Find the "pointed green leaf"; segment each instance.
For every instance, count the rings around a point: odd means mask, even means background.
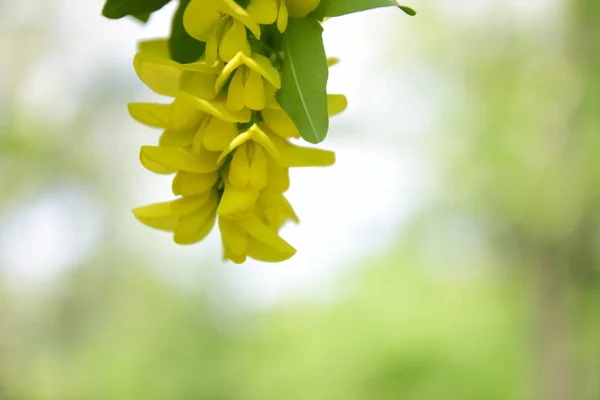
[[[323,29],[317,20],[309,16],[302,19],[291,18],[283,39],[283,47],[284,55],[282,75],[282,89],[277,93],[280,104],[294,122],[303,138],[310,143],[318,143],[324,140],[327,134],[329,124],[326,88],[328,77],[327,59],[324,48],[322,36]]]
[[[133,15],[134,18],[139,21],[143,23],[147,23],[150,17],[151,13],[145,13],[143,14],[137,15]]]
[[[416,15],[416,12],[410,7],[400,5],[394,0],[322,0],[313,14],[317,19],[321,20],[326,17],[334,17],[362,11],[376,8],[394,6],[399,8],[410,16]]]
[[[165,5],[171,1],[169,0],[106,0],[105,4],[102,11],[102,15],[111,19],[118,19],[127,16],[134,16],[139,19],[144,17],[144,15],[149,14],[160,9]]]
[[[410,16],[414,16],[417,14],[416,10],[413,9],[407,6],[401,5],[398,7],[408,15]]]
[[[180,0],[179,6],[174,16],[172,24],[171,35],[168,42],[170,55],[174,61],[184,64],[197,61],[205,52],[206,43],[197,40],[190,36],[186,31],[183,24],[183,14],[190,0]]]

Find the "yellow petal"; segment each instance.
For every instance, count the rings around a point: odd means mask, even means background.
[[[215,90],[219,93],[229,78],[240,66],[244,64],[245,59],[248,58],[244,54],[240,52],[232,59],[226,64],[219,74],[216,81],[215,86]]]
[[[225,257],[239,264],[245,262],[248,244],[248,234],[236,221],[225,217],[219,216],[218,223],[222,238],[223,245],[225,249]]]
[[[208,192],[198,196],[183,197],[171,201],[152,204],[134,209],[134,214],[137,218],[144,219],[149,219],[178,218],[189,214],[195,210],[200,208],[210,199],[210,194]]]
[[[205,62],[209,64],[219,64],[222,62],[219,58],[219,45],[221,42],[225,30],[230,20],[225,18],[220,21],[212,32],[206,44],[205,53]]]
[[[229,86],[227,96],[227,105],[228,109],[234,111],[238,111],[243,110],[245,105],[244,80],[245,71],[245,67],[241,66],[237,70]]]
[[[229,154],[235,149],[247,141],[252,140],[261,145],[278,165],[283,165],[279,154],[274,144],[266,134],[255,124],[245,132],[244,132],[235,137],[223,151],[219,157],[218,161],[219,165],[225,158]]]
[[[205,159],[197,158],[188,150],[177,147],[142,146],[140,153],[140,159],[143,165],[148,169],[153,171],[152,166],[159,165],[167,169],[178,171],[184,171],[200,173],[209,173],[217,170],[218,166],[209,162]],[[149,165],[144,161],[150,161]]]
[[[255,189],[260,190],[267,186],[267,160],[263,151],[260,146],[255,146],[255,150],[253,159],[250,164],[249,178],[249,182],[251,186]]]
[[[201,41],[205,41],[209,40],[211,34],[221,19],[226,15],[232,17],[246,26],[259,40],[261,36],[260,27],[246,11],[233,0],[192,0],[186,9],[184,14],[183,21],[185,29],[191,36]]]
[[[131,116],[137,121],[148,126],[158,128],[165,128],[168,126],[170,109],[171,105],[169,104],[143,103],[128,103],[128,110]]]
[[[161,65],[144,61],[142,57],[138,53],[134,58],[134,70],[141,81],[150,89],[156,93],[165,96],[174,97],[178,92],[180,83],[181,71],[173,67]]]
[[[171,60],[166,39],[143,41],[139,45],[139,51],[134,58],[134,68],[137,75],[150,89],[159,94],[172,97],[176,96],[180,88],[181,78],[184,71],[190,71],[217,74],[221,71],[220,61],[209,64],[205,60],[187,64],[180,64]]]
[[[181,91],[182,90],[192,95],[205,100],[212,100],[217,96],[217,92],[215,90],[215,83],[217,76],[216,74],[211,74],[196,72],[188,72],[186,71],[182,77]]]
[[[253,53],[251,58],[243,53],[240,52],[228,62],[222,70],[219,75],[216,82],[216,90],[219,92],[225,84],[233,72],[242,65],[245,65],[252,70],[259,73],[262,77],[270,83],[277,89],[281,89],[281,78],[279,72],[271,63],[268,58],[257,53]]]
[[[278,230],[289,220],[299,223],[299,220],[292,206],[282,193],[274,190],[268,190],[268,189],[261,192],[260,199],[261,204],[264,206],[265,214],[268,224]]]
[[[166,129],[160,137],[159,142],[159,146],[176,147],[184,147],[189,146],[192,142],[195,135],[195,131],[191,130],[187,131],[177,131],[170,129]]]
[[[228,178],[230,183],[237,188],[243,189],[247,186],[250,178],[250,163],[247,156],[247,149],[248,143],[244,143],[244,144],[237,148],[233,156],[229,169]]]
[[[236,20],[232,20],[231,25],[226,31],[219,48],[219,55],[222,60],[226,62],[230,61],[239,52],[249,55],[251,52],[250,45],[247,39],[245,26],[240,22]]]
[[[176,244],[186,245],[196,243],[205,238],[210,232],[214,225],[216,217],[216,209],[218,202],[218,196],[215,191],[211,191],[207,202],[200,208],[185,216],[180,219],[174,232],[174,240]]]
[[[174,179],[172,185],[172,190],[174,195],[191,196],[201,194],[209,191],[216,183],[218,179],[218,174],[215,172],[204,174],[193,173],[184,171],[178,171]]]
[[[272,109],[281,109],[281,107],[277,101],[276,94],[277,89],[271,84],[265,81],[264,90],[265,88],[266,107]]]
[[[271,139],[281,157],[281,166],[286,167],[306,167],[329,166],[335,164],[335,153],[331,151],[314,148],[304,147],[294,145],[285,140],[273,135]]]
[[[263,79],[260,74],[255,71],[251,70],[247,77],[244,94],[245,98],[245,103],[248,108],[252,110],[260,110],[264,109],[266,104],[265,93],[263,82]]]
[[[162,164],[156,162],[149,158],[144,152],[140,151],[140,155],[139,156],[141,164],[148,170],[154,173],[163,175],[168,175],[177,172],[177,170],[172,168],[167,167]]]
[[[215,63],[219,61],[218,53],[219,49],[220,38],[217,34],[217,29],[214,29],[206,43],[205,52],[205,56],[206,62],[211,63]]]
[[[252,237],[281,253],[289,254],[289,258],[297,251],[283,239],[276,232],[270,228],[257,217],[254,214],[246,218],[239,220],[239,223],[246,231]]]
[[[237,148],[249,140],[252,138],[251,132],[247,131],[240,134],[233,139],[222,152],[219,157],[217,161],[218,164],[221,164],[226,157]]]
[[[268,221],[265,211],[265,206],[261,200],[262,194],[261,192],[261,194],[257,200],[256,204],[252,211],[257,217],[271,228],[276,231],[278,231],[278,228],[271,226]],[[243,216],[239,217],[239,219],[247,217],[251,213],[249,212]]]
[[[138,221],[147,226],[154,229],[163,231],[172,232],[176,229],[178,222],[178,218],[170,218],[151,220],[145,220],[138,218]]]
[[[163,71],[171,70],[174,71],[190,71],[219,74],[221,67],[220,63],[207,63],[206,60],[202,60],[186,64],[181,64],[174,61],[170,58],[167,39],[155,39],[147,41],[143,41],[138,44],[138,52],[136,55],[142,63],[153,64],[153,67],[163,67]],[[164,75],[162,79],[166,78]]]
[[[336,65],[340,62],[340,59],[336,57],[331,57],[327,59],[327,61],[328,67],[332,67]]]
[[[288,23],[289,17],[288,9],[285,3],[286,3],[285,0],[281,0],[280,8],[279,9],[277,23],[277,27],[280,33],[282,33],[286,31]]]
[[[284,192],[288,190],[290,185],[289,170],[288,168],[282,168],[278,166],[273,162],[267,162],[267,167],[268,187],[273,190],[281,192]]]
[[[219,164],[217,162],[220,152],[213,152],[206,149],[202,143],[193,150],[195,155],[202,163],[204,165],[212,171],[219,169]]]
[[[239,133],[236,124],[216,118],[212,118],[210,122],[204,131],[203,136],[203,144],[207,150],[222,152],[228,145]]]
[[[221,0],[191,0],[186,9],[183,16],[183,21],[184,27],[187,33],[198,40],[206,42],[217,25],[223,17],[221,13]]]
[[[163,58],[169,58],[168,39],[163,38],[154,39],[146,40],[138,42],[137,47],[137,51],[141,54],[148,55],[152,55],[156,57]]]
[[[139,221],[148,226],[158,229],[170,231],[174,229],[178,219],[183,216],[187,215],[200,208],[209,200],[209,193],[200,196],[186,197],[172,201],[160,203],[139,207],[133,210],[134,215]]]
[[[261,113],[264,122],[271,131],[277,135],[285,139],[290,138],[300,138],[300,134],[294,123],[285,111],[281,109],[264,109]]]
[[[211,232],[215,224],[216,219],[216,215],[213,208],[208,217],[200,210],[189,216],[182,218],[178,223],[174,231],[174,242],[180,245],[188,245],[200,242]]]
[[[194,100],[192,100],[197,98],[180,91],[175,99],[171,107],[171,111],[169,117],[169,124],[174,130],[179,131],[195,130],[206,116],[205,112],[195,105]]]
[[[304,18],[319,5],[320,0],[285,0],[289,11],[290,16],[296,18]]]
[[[255,21],[260,24],[269,25],[275,22],[277,18],[278,14],[278,9],[277,0],[251,0],[246,10]]]
[[[243,255],[238,255],[232,252],[226,247],[225,243],[223,243],[223,260],[225,261],[230,260],[236,264],[242,264],[246,261],[247,257],[248,256],[244,253]]]
[[[255,123],[248,131],[253,141],[261,145],[267,152],[275,163],[282,166],[282,161],[281,156],[273,142],[265,132]]]
[[[221,11],[226,14],[229,15],[238,21],[244,24],[254,35],[257,39],[261,39],[261,31],[259,26],[255,20],[250,16],[246,10],[239,5],[233,0],[220,0],[221,4]]]
[[[248,246],[247,253],[249,257],[258,261],[265,262],[281,262],[285,261],[289,259],[295,255],[296,251],[293,247],[289,246],[289,248],[284,251],[271,247],[256,238],[250,237],[248,242]]]
[[[251,117],[251,112],[248,110],[234,111],[229,110],[226,105],[226,95],[222,94],[213,100],[209,101],[193,96],[185,92],[181,92],[175,100],[181,99],[181,101],[185,101],[191,107],[197,110],[204,112],[221,119],[231,122],[242,123],[249,122]]]
[[[206,129],[214,117],[207,115],[205,119],[201,122],[194,136],[192,143],[192,152],[198,157],[202,151],[204,135]]]
[[[245,189],[238,188],[227,182],[217,211],[217,215],[228,216],[234,216],[247,211],[252,208],[258,197],[259,193],[258,191],[250,188],[243,188]]]
[[[246,57],[245,64],[252,70],[259,73],[262,77],[270,83],[277,89],[281,89],[281,78],[279,72],[272,64],[270,60],[266,57],[257,53],[252,54],[252,58]]]
[[[342,112],[346,109],[348,104],[346,96],[342,94],[327,94],[328,114],[331,117],[336,115]]]

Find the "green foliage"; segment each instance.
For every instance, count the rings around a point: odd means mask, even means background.
[[[410,7],[402,5],[399,5],[399,8],[408,15],[410,16],[414,16],[417,14],[416,10],[415,10]]]
[[[326,17],[335,17],[376,8],[394,6],[398,7],[407,14],[412,16],[416,15],[416,11],[409,7],[400,5],[394,0],[322,0],[317,8],[313,13],[317,19],[322,19]]]
[[[102,11],[102,15],[111,19],[119,19],[128,16],[132,16],[144,22],[147,21],[151,13],[160,9],[172,0],[107,0]]]
[[[186,31],[183,24],[183,14],[190,0],[180,0],[179,6],[173,18],[171,33],[169,40],[169,49],[171,58],[175,61],[184,64],[196,61],[204,54],[206,43],[197,40],[190,36]]]
[[[149,22],[148,21],[151,15],[151,13],[145,13],[141,14],[132,16],[139,21],[143,23]]]
[[[0,322],[4,319],[7,337],[20,338],[3,356],[12,378],[7,380],[8,399],[162,400],[166,399],[291,400],[388,400],[405,399],[514,400],[528,398],[524,393],[527,354],[521,350],[527,339],[519,322],[525,306],[514,286],[485,275],[469,283],[442,282],[426,275],[407,247],[402,253],[377,261],[381,267],[359,275],[360,287],[348,300],[326,307],[284,306],[268,312],[235,318],[236,312],[221,305],[211,307],[204,293],[173,288],[135,258],[122,253],[98,256],[85,267],[75,271],[62,283],[60,296],[32,295],[26,319],[20,318],[24,310],[14,307],[17,296],[0,302]]]
[[[290,19],[283,41],[284,58],[282,76],[282,87],[278,94],[278,98],[282,106],[296,125],[303,139],[311,143],[318,143],[324,140],[327,134],[329,123],[327,108],[327,97],[326,88],[328,77],[328,71],[327,60],[323,44],[322,34],[323,30],[319,22],[314,17],[301,19]]]

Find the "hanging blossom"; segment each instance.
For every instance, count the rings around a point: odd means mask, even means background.
[[[133,213],[139,221],[152,228],[172,232],[175,243],[186,245],[200,242],[217,224],[222,240],[224,258],[241,264],[248,258],[268,262],[281,262],[293,256],[296,250],[278,234],[280,230],[288,221],[299,222],[298,217],[284,194],[290,186],[289,169],[295,167],[326,167],[336,162],[332,151],[298,146],[293,141],[301,137],[294,123],[278,103],[276,93],[281,87],[280,69],[271,54],[262,54],[251,47],[249,39],[261,39],[261,25],[275,24],[280,33],[286,30],[288,16],[301,17],[316,7],[319,1],[279,0],[252,0],[246,9],[231,0],[192,0],[184,13],[184,25],[187,32],[196,39],[206,42],[206,51],[202,59],[189,64],[180,64],[170,59],[166,38],[141,42],[133,62],[137,75],[152,91],[171,99],[166,103],[130,103],[129,112],[140,123],[162,130],[158,145],[141,147],[140,160],[145,169],[157,174],[174,174],[172,189],[175,200],[136,208]],[[328,95],[328,111],[331,116],[343,111],[347,105],[344,95]],[[337,61],[329,59],[330,67]]]

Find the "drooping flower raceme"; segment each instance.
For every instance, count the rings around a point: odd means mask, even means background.
[[[244,7],[232,0],[191,0],[183,17],[185,29],[193,37],[206,43],[205,55],[198,61],[182,65],[170,59],[167,41],[161,39],[142,42],[134,59],[134,68],[140,79],[153,91],[168,98],[166,103],[133,103],[129,105],[130,114],[141,123],[162,130],[158,144],[141,147],[140,160],[145,168],[157,174],[174,174],[172,189],[175,200],[136,208],[133,213],[139,221],[153,228],[171,232],[176,243],[184,245],[200,242],[217,225],[221,235],[225,258],[236,263],[243,263],[248,257],[265,262],[287,261],[297,251],[279,235],[280,228],[289,221],[298,222],[298,217],[284,194],[290,186],[289,168],[298,167],[325,167],[335,163],[334,152],[299,145],[292,142],[301,136],[295,124],[277,101],[277,92],[282,87],[281,64],[276,53],[269,54],[268,46],[260,46],[260,39],[266,26],[274,26],[280,32],[285,32],[289,17],[302,17],[319,5],[317,0],[252,0]],[[344,95],[328,95],[328,113],[333,115],[345,110],[346,102]]]

